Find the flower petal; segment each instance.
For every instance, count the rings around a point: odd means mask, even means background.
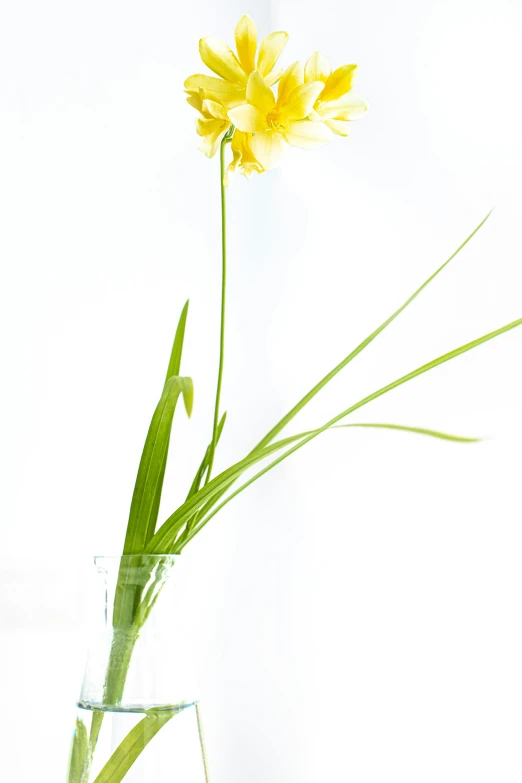
[[[258,71],[253,71],[249,77],[246,90],[246,98],[248,102],[266,114],[272,110],[276,101],[271,89],[267,85]]]
[[[284,134],[286,140],[290,145],[304,149],[308,149],[328,143],[332,138],[332,132],[321,122],[314,122],[307,120],[302,120],[289,123]]]
[[[199,45],[199,50],[201,58],[205,65],[219,76],[235,84],[241,85],[246,83],[247,76],[236,56],[227,44],[219,39],[214,37],[205,37],[200,40]]]
[[[231,103],[245,101],[245,87],[233,84],[226,80],[204,74],[194,74],[186,79],[184,86],[185,90],[191,93],[198,92],[202,88],[205,92],[205,97],[222,102]]]
[[[193,92],[189,93],[186,99],[189,104],[199,112],[203,113],[203,101],[202,92]]]
[[[323,119],[354,120],[362,116],[369,109],[369,104],[363,96],[353,91],[351,91],[338,100],[325,102],[321,101],[317,108],[318,112]]]
[[[324,87],[324,91],[321,97],[322,101],[331,101],[341,97],[351,89],[357,68],[357,65],[352,64],[343,66],[337,69],[329,76]]]
[[[272,33],[266,36],[261,43],[258,56],[257,67],[262,76],[267,76],[273,68],[286,45],[288,38],[288,33],[280,31]]]
[[[249,104],[244,104],[229,110],[228,115],[232,123],[241,131],[253,133],[264,131],[267,127],[266,113],[261,111],[256,107]]]
[[[196,128],[198,135],[202,136],[202,140],[200,144],[199,149],[208,157],[212,157],[216,152],[223,137],[231,124],[217,119],[208,119],[198,118],[196,121]]]
[[[326,120],[324,124],[334,133],[337,135],[343,136],[345,137],[349,135],[350,129],[350,124],[348,121],[338,120]]]
[[[203,137],[200,144],[198,148],[206,157],[210,158],[214,156],[219,148],[222,139],[226,132],[226,128],[225,130],[217,135],[208,135]]]
[[[227,125],[231,124],[227,121],[225,122],[222,120],[214,118],[206,118],[198,117],[195,122],[198,135],[203,136],[218,134],[227,130]]]
[[[248,74],[255,69],[255,57],[257,46],[257,30],[255,24],[249,15],[244,14],[240,19],[235,28],[235,37],[236,47],[240,63]]]
[[[304,78],[307,83],[315,81],[319,81],[326,82],[331,73],[331,65],[327,58],[319,52],[317,50],[308,60],[305,66]]]
[[[204,99],[202,107],[203,113],[207,114],[214,118],[228,121],[228,117],[226,109],[219,103],[208,99]]]
[[[281,104],[285,103],[291,93],[295,88],[304,84],[304,70],[302,64],[298,61],[288,67],[283,74],[278,85],[278,103]]]
[[[324,86],[322,82],[314,82],[302,85],[297,87],[290,93],[284,106],[282,107],[281,112],[287,120],[301,120],[307,117],[312,110],[316,101]]]
[[[275,68],[264,78],[267,85],[271,86],[280,80],[283,74],[283,68]]]
[[[252,137],[251,146],[254,156],[265,170],[269,170],[276,167],[280,159],[284,145],[284,140],[280,133],[268,129],[267,131],[259,132]]]
[[[233,159],[228,167],[227,172],[235,172],[238,167],[242,174],[248,178],[255,172],[260,173],[264,173],[264,168],[254,156],[251,146],[252,135],[248,133],[244,133],[236,129],[233,133],[231,147],[233,155]]]

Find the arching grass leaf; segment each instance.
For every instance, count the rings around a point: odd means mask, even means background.
[[[364,398],[333,418],[320,428],[312,431],[291,448],[257,473],[230,495],[210,513],[205,518],[204,514],[208,507],[203,512],[203,517],[183,543],[184,546],[194,537],[223,506],[266,473],[303,446],[327,430],[332,428],[344,418],[370,402],[418,376],[427,372],[442,364],[451,360],[521,325],[522,319],[518,319],[500,328],[447,353],[423,365]],[[456,439],[458,436],[446,436],[446,439]],[[422,434],[431,434],[432,431],[424,430]],[[408,428],[412,430],[419,428]],[[441,432],[438,437],[442,436]]]
[[[114,752],[93,783],[120,783],[138,757],[162,727],[181,711],[181,707],[179,710],[164,710],[150,711],[127,735]]]
[[[166,383],[161,397],[153,416],[149,429],[139,467],[131,507],[124,547],[124,555],[141,553],[154,533],[155,520],[153,514],[155,510],[158,485],[164,473],[164,467],[175,409],[179,396],[183,395],[188,414],[192,410],[193,390],[192,380],[187,377],[172,376]]]
[[[261,448],[268,444],[330,381],[390,325],[420,294],[450,263],[460,252],[480,229],[491,215],[491,210],[474,230],[455,251],[410,297],[387,319],[364,340],[320,381],[276,424],[258,444],[256,448]]]

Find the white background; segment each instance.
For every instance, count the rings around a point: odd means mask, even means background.
[[[196,149],[192,110],[183,102],[182,79],[200,69],[196,41],[207,33],[232,41],[234,23],[247,10],[263,33],[283,28],[291,34],[283,65],[321,49],[335,64],[360,63],[358,88],[371,102],[371,112],[353,128],[351,138],[313,152],[292,151],[279,170],[248,182],[237,177],[229,191],[230,234],[228,336],[223,402],[229,412],[219,466],[241,457],[300,396],[383,320],[456,248],[493,205],[497,208],[487,225],[430,289],[332,384],[295,426],[316,425],[379,386],[454,347],[522,316],[520,95],[522,6],[518,0],[322,0],[282,0],[276,3],[85,2],[20,0],[3,7],[0,20],[0,218],[2,351],[0,621],[2,778],[49,783],[63,779],[83,654],[83,570],[90,554],[119,552],[142,441],[161,386],[175,323],[185,298],[191,298],[184,368],[195,379],[196,399],[193,419],[177,416],[163,514],[181,500],[209,437],[217,360],[219,253],[218,161],[207,161]],[[488,438],[477,446],[459,446],[397,433],[362,430],[336,431],[299,453],[226,508],[184,555],[179,575],[190,587],[210,757],[215,783],[247,783],[519,781],[522,689],[521,330],[513,332],[379,399],[353,419],[429,426]]]

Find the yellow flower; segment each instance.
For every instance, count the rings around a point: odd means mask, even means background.
[[[243,104],[246,99],[246,87],[250,73],[257,69],[270,85],[275,83],[282,72],[275,70],[276,63],[288,40],[288,34],[282,31],[271,33],[263,39],[257,53],[257,31],[253,20],[247,15],[243,15],[237,24],[235,30],[235,37],[237,56],[225,42],[213,37],[202,38],[199,43],[200,56],[205,65],[218,76],[196,74],[188,77],[184,85],[188,95],[187,101],[202,113],[206,123],[198,121],[197,132],[204,137],[200,148],[209,156],[214,155],[231,122],[216,135],[218,125],[210,120],[220,120],[222,115],[216,116],[216,107],[207,107],[207,114],[203,114],[201,106],[204,100],[219,104],[226,109]]]
[[[368,103],[362,96],[352,90],[352,86],[357,69],[356,65],[345,65],[333,71],[327,57],[316,51],[309,59],[305,66],[305,83],[314,83],[319,81],[323,84],[323,88],[314,106],[313,118],[322,120],[335,133],[342,136],[347,136],[349,132],[349,122],[359,118],[368,110]]]
[[[228,110],[228,115],[233,124],[241,131],[254,134],[251,140],[251,148],[255,157],[264,169],[272,169],[277,165],[285,143],[306,149],[327,143],[331,138],[331,132],[322,121],[312,121],[308,118],[319,95],[324,89],[323,81],[316,81],[305,84],[303,66],[299,63],[295,63],[285,71],[279,82],[277,101],[272,91],[259,72],[255,71],[250,74],[246,90],[247,103]]]
[[[199,111],[202,116],[196,119],[196,131],[202,138],[199,148],[207,157],[211,157],[215,154],[224,135],[230,126],[230,122],[228,118],[226,109],[220,104],[215,101],[209,99],[205,99],[202,89],[198,95],[190,96],[189,100],[190,104]]]
[[[232,135],[231,146],[233,158],[232,162],[228,165],[228,173],[235,172],[238,168],[245,177],[250,178],[253,172],[264,173],[264,168],[254,155],[252,148],[252,139],[253,137],[251,133],[246,133],[236,129]]]

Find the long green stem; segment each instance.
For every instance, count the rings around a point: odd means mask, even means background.
[[[228,134],[223,139],[220,146],[220,184],[221,206],[221,230],[222,264],[221,305],[219,363],[217,384],[214,413],[213,428],[208,467],[205,484],[210,480],[213,466],[217,441],[218,426],[224,362],[225,344],[225,321],[226,299],[226,261],[227,257],[226,234],[226,197],[225,174],[225,149],[230,140]]]

